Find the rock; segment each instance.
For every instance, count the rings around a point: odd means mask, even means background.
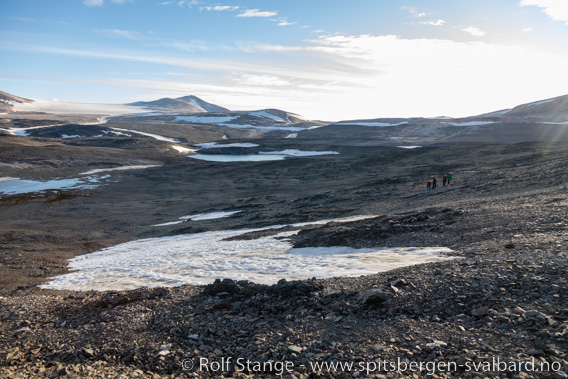
[[[289,347],[288,345],[288,350],[292,351],[292,352],[300,354],[303,350],[302,347],[294,345],[290,345]]]
[[[478,317],[482,317],[488,314],[489,310],[489,307],[485,306],[481,306],[483,307],[479,307],[472,310],[471,313],[474,316]]]
[[[16,336],[32,331],[31,330],[29,327],[23,327],[19,329],[18,329],[15,331],[14,331],[13,335]]]
[[[369,289],[371,290],[368,290],[362,295],[361,302],[366,305],[374,305],[381,304],[387,301],[388,301],[391,296],[390,294],[374,289]]]

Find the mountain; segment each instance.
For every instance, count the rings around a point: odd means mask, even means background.
[[[502,113],[503,116],[518,116],[536,118],[540,118],[555,119],[559,121],[568,121],[568,95],[558,97],[539,101],[517,106],[507,112]]]
[[[13,107],[14,103],[28,103],[33,102],[33,100],[16,96],[2,91],[0,91],[0,112],[9,113],[13,112]]]
[[[231,111],[229,109],[207,102],[195,96],[192,95],[178,98],[163,98],[158,100],[146,102],[142,101],[131,103],[126,105],[152,108],[156,108],[157,110],[170,111],[195,113],[208,112],[218,112],[222,113]]]

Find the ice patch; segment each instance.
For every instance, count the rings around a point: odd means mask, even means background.
[[[87,177],[85,178],[60,179],[45,181],[24,180],[14,179],[4,181],[0,181],[0,194],[10,195],[19,194],[39,192],[50,190],[75,189],[93,189],[98,187],[99,178],[91,177]]]
[[[123,290],[143,287],[178,286],[188,283],[198,285],[212,283],[215,279],[228,278],[239,280],[249,280],[257,283],[272,284],[283,278],[289,280],[343,276],[369,275],[409,265],[454,259],[441,254],[452,252],[447,248],[441,247],[419,248],[379,248],[355,249],[343,246],[293,249],[290,242],[279,238],[292,236],[295,232],[283,232],[276,235],[250,240],[225,241],[227,239],[260,229],[213,231],[193,234],[138,240],[114,246],[94,253],[73,258],[69,263],[70,273],[56,277],[40,287],[64,290]]]
[[[468,122],[460,122],[448,123],[449,125],[456,126],[478,126],[491,124],[498,123],[495,121],[470,121]]]
[[[111,168],[94,169],[78,174],[81,175],[90,175],[102,172],[115,171],[129,170],[136,169],[142,169],[154,167],[159,167],[162,165],[132,165],[130,166],[123,166]]]
[[[247,154],[232,155],[230,154],[198,154],[200,153],[187,156],[190,158],[207,161],[216,162],[249,162],[270,161],[283,160],[289,156],[284,155],[270,154],[271,155]]]
[[[342,125],[357,125],[375,127],[383,127],[396,126],[408,124],[408,121],[396,123],[374,122],[354,122],[344,121],[337,124]]]
[[[234,120],[240,116],[178,116],[175,118],[175,122],[196,123],[219,123],[228,122]]]
[[[198,147],[202,149],[218,148],[239,147],[256,147],[260,146],[258,144],[250,143],[237,143],[223,144],[219,144],[216,142],[210,142],[212,143],[207,143],[195,144],[194,146]]]
[[[294,157],[319,156],[320,155],[334,155],[339,154],[339,152],[331,151],[302,151],[294,149],[287,149],[282,151],[270,152],[259,152],[258,155],[282,155]]]

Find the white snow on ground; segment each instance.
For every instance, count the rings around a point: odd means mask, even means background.
[[[24,112],[42,112],[58,114],[93,114],[110,115],[133,114],[141,112],[139,107],[115,104],[74,103],[74,102],[55,101],[45,100],[35,100],[30,103],[14,103],[13,111]]]
[[[13,180],[17,180],[20,178],[12,177],[0,177],[0,182],[4,182]]]
[[[94,253],[76,257],[69,261],[70,273],[55,277],[41,288],[68,290],[123,290],[143,287],[178,286],[188,283],[198,285],[211,283],[218,278],[229,278],[237,280],[249,280],[257,283],[272,284],[283,278],[290,280],[328,277],[369,275],[409,265],[455,259],[440,254],[451,252],[447,247],[411,248],[390,248],[356,249],[340,246],[324,248],[308,248],[294,249],[289,242],[278,238],[288,237],[298,232],[283,232],[273,236],[250,240],[228,241],[224,239],[254,231],[254,229],[207,232],[139,240],[117,245]]]
[[[185,153],[189,153],[197,151],[197,149],[190,148],[178,145],[172,145],[171,147],[180,153],[184,154]]]
[[[175,122],[196,123],[217,123],[228,122],[234,120],[240,116],[178,116],[175,118]]]
[[[143,132],[127,129],[112,127],[111,129],[120,131],[124,132],[128,132],[147,136],[153,138],[157,140],[168,142],[176,143],[180,142],[176,139],[162,136],[150,133]]]
[[[90,175],[102,172],[115,171],[119,171],[137,169],[142,169],[154,167],[159,167],[162,165],[131,165],[129,166],[123,166],[111,168],[94,169],[78,174],[81,175]]]
[[[129,114],[129,116],[139,116],[143,117],[162,116],[166,116],[177,115],[180,113],[178,112],[174,113],[158,112],[144,112],[146,113],[141,113]]]
[[[409,149],[413,149],[423,147],[421,146],[397,146],[398,148]]]
[[[258,155],[282,155],[296,157],[312,156],[325,155],[332,155],[339,154],[339,152],[331,151],[302,151],[294,149],[286,149],[286,150],[271,152],[259,152]]]
[[[557,99],[548,99],[546,100],[539,101],[532,103],[526,105],[529,106],[539,105],[555,101]]]
[[[295,127],[287,126],[258,126],[246,124],[231,124],[221,123],[223,124],[218,124],[219,126],[223,126],[231,128],[244,129],[256,129],[268,131],[274,130],[297,131],[307,130],[304,128]]]
[[[184,216],[180,217],[181,220],[193,220],[191,221],[206,220],[215,219],[228,217],[234,215],[234,214],[242,212],[241,210],[237,210],[239,211],[217,212],[213,212],[209,213],[199,214]]]
[[[287,122],[283,118],[273,115],[265,111],[257,111],[255,112],[249,112],[248,114],[251,116],[257,117],[261,117],[271,119],[275,121],[282,122]]]
[[[291,134],[290,134],[284,138],[297,138],[298,134],[299,133],[293,133]]]
[[[66,139],[78,138],[82,138],[86,136],[78,135],[69,135],[63,134],[62,133],[61,138]]]
[[[216,142],[210,142],[212,143],[207,143],[195,144],[194,146],[198,147],[202,149],[219,148],[240,147],[256,147],[260,146],[258,144],[250,143],[237,143],[223,144],[219,144]]]
[[[190,220],[193,221],[208,220],[228,217],[243,211],[237,210],[239,211],[219,212],[214,212],[202,214],[197,214],[193,215],[183,216],[178,219],[181,221],[175,221],[152,225],[153,226],[166,226],[179,224]]]
[[[394,123],[376,122],[354,122],[344,121],[337,124],[342,125],[357,125],[375,127],[382,127],[397,126],[407,124],[409,123],[407,121],[398,123]]]
[[[568,123],[568,121],[563,121],[565,122],[540,122],[538,123],[545,124],[562,125],[567,125]]]
[[[496,123],[496,121],[470,121],[468,122],[457,122],[451,123],[453,122],[448,123],[449,125],[456,126],[478,126],[492,124]]]
[[[184,222],[183,220],[179,220],[181,221],[176,221],[163,223],[159,224],[151,225],[154,226],[166,226],[180,224]]]

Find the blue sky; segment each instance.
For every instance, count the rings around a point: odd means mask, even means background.
[[[330,120],[391,117],[432,116],[468,116],[510,107],[523,103],[568,94],[568,0],[302,0],[221,0],[58,0],[1,0],[0,6],[0,90],[24,97],[82,102],[121,103],[194,94],[213,103],[236,110],[279,108],[313,119]]]

